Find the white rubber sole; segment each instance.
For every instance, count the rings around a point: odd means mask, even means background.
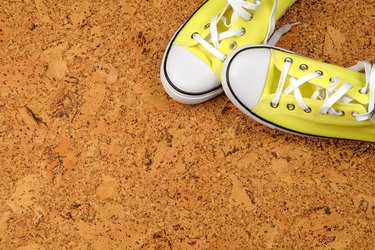
[[[223,89],[226,95],[235,106],[252,119],[259,123],[272,129],[276,129],[283,132],[296,135],[303,136],[308,136],[310,135],[301,134],[297,132],[287,130],[277,126],[262,119],[261,119],[252,113],[244,106],[237,100],[229,86],[227,75],[228,73],[228,68],[230,71],[230,65],[232,60],[234,60],[234,57],[242,51],[253,48],[268,48],[280,50],[285,52],[294,54],[294,52],[267,45],[253,45],[249,46],[245,46],[240,48],[236,50],[229,56],[227,58],[224,63],[221,79]],[[249,81],[251,81],[251,76],[249,76]]]

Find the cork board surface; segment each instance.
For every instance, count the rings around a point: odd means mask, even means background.
[[[159,80],[159,68],[162,56],[169,39],[177,29],[205,0],[150,0],[146,1],[106,0],[75,1],[71,0],[1,0],[0,8],[0,249],[278,249],[370,249],[375,243],[375,144],[331,139],[302,138],[269,129],[254,122],[239,111],[223,95],[202,105],[190,106],[180,105],[166,96]],[[344,66],[350,66],[360,59],[375,62],[375,2],[371,0],[299,0],[278,24],[302,22],[279,41],[279,46],[308,56]]]

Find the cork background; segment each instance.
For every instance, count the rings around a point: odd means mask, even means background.
[[[224,95],[201,105],[182,106],[166,96],[159,79],[159,67],[167,43],[177,29],[205,0],[144,0],[140,1],[114,0],[1,0],[0,5],[0,249],[293,249],[373,249],[375,242],[375,144],[345,140],[305,138],[285,134],[257,124],[237,110]],[[279,46],[308,56],[344,66],[354,65],[358,60],[375,61],[375,1],[368,0],[298,0],[278,24],[302,22],[279,41]]]

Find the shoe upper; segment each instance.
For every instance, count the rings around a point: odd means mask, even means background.
[[[165,74],[170,81],[171,85],[175,87],[179,91],[194,94],[209,92],[220,87],[220,79],[223,61],[214,56],[209,52],[196,40],[192,38],[193,33],[197,33],[208,42],[211,36],[209,26],[212,19],[216,14],[220,17],[217,26],[219,33],[228,30],[237,30],[243,28],[245,32],[240,36],[232,37],[221,41],[217,49],[226,55],[231,53],[238,47],[249,44],[259,44],[264,42],[265,38],[269,35],[271,23],[271,14],[273,11],[275,0],[262,0],[259,9],[250,12],[253,18],[249,21],[245,20],[239,16],[228,29],[220,18],[224,16],[228,21],[233,14],[233,11],[226,0],[209,0],[203,5],[196,12],[182,27],[175,36],[166,52],[165,63]],[[280,18],[284,13],[296,0],[279,1],[276,11],[276,19]],[[203,62],[207,67],[203,67]],[[255,1],[246,1],[252,3]]]
[[[260,47],[250,46],[238,50],[229,58],[222,75],[229,95],[233,96],[236,102],[244,109],[265,122],[281,129],[308,135],[371,141],[375,141],[374,105],[375,89],[375,67],[367,63],[366,74],[301,56],[276,48],[264,46]]]

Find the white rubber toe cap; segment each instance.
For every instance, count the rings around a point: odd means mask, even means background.
[[[218,81],[214,73],[210,67],[196,56],[196,55],[187,49],[181,46],[176,45],[172,45],[168,53],[167,58],[165,62],[166,66],[166,75],[169,80],[170,84],[179,91],[186,94],[200,94],[215,90],[219,87]]]
[[[269,48],[246,48],[248,49],[241,50],[228,59],[229,60],[228,65],[225,65],[225,75],[222,76],[227,78],[224,80],[232,93],[230,93],[248,109],[252,110],[259,101],[262,95],[267,77],[269,66],[271,53]]]

